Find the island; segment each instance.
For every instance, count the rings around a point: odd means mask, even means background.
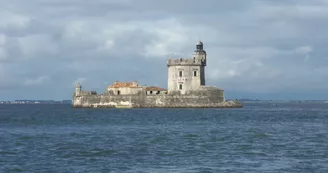
[[[73,108],[241,108],[244,106],[238,101],[225,101],[224,90],[216,87],[217,86],[207,86],[205,83],[205,69],[207,61],[207,54],[203,47],[203,42],[199,41],[196,45],[196,48],[191,57],[187,58],[177,58],[175,59],[169,58],[167,62],[168,72],[168,84],[167,89],[157,86],[150,86],[140,85],[137,81],[124,82],[116,81],[109,85],[102,94],[98,94],[94,91],[83,91],[80,83],[77,83],[73,94],[72,105]]]

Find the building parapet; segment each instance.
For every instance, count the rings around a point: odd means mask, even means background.
[[[168,59],[167,64],[167,66],[197,66],[206,64],[203,62],[205,61],[199,60],[201,59],[187,58],[181,58],[179,59]]]

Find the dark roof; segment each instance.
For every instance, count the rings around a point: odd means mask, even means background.
[[[166,89],[155,86],[149,86],[148,88],[147,86],[145,90],[148,91],[166,91]]]
[[[109,88],[135,88],[140,87],[139,85],[135,83],[136,84],[135,86],[133,82],[115,82],[115,83],[109,86]]]

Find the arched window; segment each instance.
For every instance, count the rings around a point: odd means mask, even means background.
[[[121,95],[119,94],[121,93],[119,89],[117,92],[117,95]]]

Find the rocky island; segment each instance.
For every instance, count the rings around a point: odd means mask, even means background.
[[[225,101],[224,90],[213,86],[205,86],[205,69],[207,61],[207,56],[206,52],[203,48],[203,44],[200,40],[196,45],[196,49],[190,58],[168,59],[167,65],[168,69],[168,85],[166,89],[156,86],[143,86],[134,81],[132,82],[121,82],[117,81],[108,86],[104,93],[98,94],[94,91],[83,91],[82,87],[79,83],[77,84],[73,95],[72,106],[75,108],[240,108],[244,106],[238,101]]]

